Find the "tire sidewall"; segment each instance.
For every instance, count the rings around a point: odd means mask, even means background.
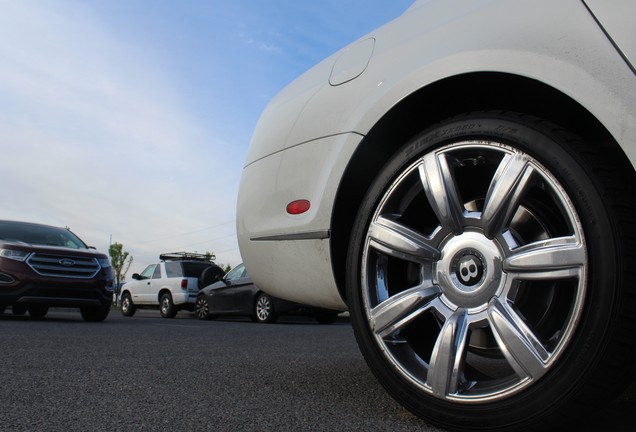
[[[598,377],[596,368],[605,352],[607,337],[614,325],[613,315],[619,301],[617,252],[614,246],[616,240],[612,222],[603,202],[597,181],[590,173],[588,163],[576,149],[577,143],[560,136],[558,130],[534,118],[514,114],[472,114],[453,119],[430,128],[403,146],[384,167],[370,187],[361,205],[352,233],[347,262],[347,290],[354,333],[366,360],[373,372],[389,393],[411,411],[441,425],[459,425],[468,429],[494,429],[495,425],[505,424],[510,426],[530,422],[558,411],[575,410],[568,405],[571,398],[584,398],[586,384]],[[481,404],[453,404],[433,397],[417,388],[405,379],[384,357],[370,330],[360,287],[361,258],[370,220],[388,187],[405,169],[426,153],[450,143],[474,139],[488,139],[512,146],[530,155],[550,171],[568,194],[580,218],[588,250],[588,284],[582,314],[572,339],[560,357],[545,376],[524,390],[500,401]]]
[[[136,310],[135,305],[134,305],[130,296],[127,292],[122,297],[122,303],[121,312],[123,316],[129,317],[133,316]],[[126,303],[128,306],[124,306]]]
[[[160,312],[162,317],[165,318],[173,318],[175,317],[177,312],[172,300],[172,296],[170,294],[166,293],[161,296],[160,301]],[[165,312],[165,314],[163,308],[163,303],[167,300],[168,302],[168,306]]]

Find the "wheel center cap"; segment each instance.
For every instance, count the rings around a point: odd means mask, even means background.
[[[483,278],[485,269],[484,258],[475,250],[470,249],[462,251],[456,255],[451,266],[454,271],[454,281],[457,285],[465,287],[475,287]]]
[[[442,300],[453,310],[460,307],[468,309],[470,313],[477,313],[486,308],[490,300],[501,292],[505,277],[502,270],[502,253],[496,241],[488,239],[480,232],[466,232],[458,236],[451,237],[441,245],[441,258],[436,264],[434,272],[436,281],[442,289]]]

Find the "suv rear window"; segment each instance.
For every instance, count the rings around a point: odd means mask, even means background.
[[[184,277],[190,277],[199,278],[201,274],[206,268],[210,267],[210,263],[198,262],[183,262]]]
[[[165,267],[167,275],[168,278],[175,277],[181,277],[183,276],[182,271],[181,262],[169,261],[165,263]]]
[[[201,274],[204,270],[210,266],[210,264],[205,262],[171,261],[165,262],[165,266],[167,277],[186,277],[199,278]]]

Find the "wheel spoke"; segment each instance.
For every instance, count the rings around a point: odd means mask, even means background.
[[[426,237],[390,218],[385,216],[381,216],[375,221],[371,223],[368,232],[372,245],[376,248],[391,256],[416,262],[431,261],[438,259],[440,255],[440,251],[431,245]]]
[[[489,305],[488,312],[489,320],[495,337],[501,350],[510,365],[520,378],[528,378],[535,379],[543,375],[547,369],[547,363],[550,355],[543,345],[518,315],[513,310],[498,299],[493,299]]]
[[[433,350],[427,377],[427,385],[430,386],[434,394],[439,397],[445,398],[449,395],[457,393],[459,385],[461,367],[463,363],[468,331],[467,310],[459,308],[451,317],[445,321]]]
[[[441,294],[441,289],[437,286],[427,286],[422,285],[408,289],[391,297],[374,308],[370,312],[370,325],[372,330],[382,338],[390,336],[406,325],[426,310],[432,299],[436,298]]]
[[[485,201],[482,217],[483,226],[485,234],[488,238],[492,238],[501,233],[505,225],[513,215],[517,207],[520,198],[524,189],[528,183],[533,171],[533,170],[528,164],[529,156],[518,154],[513,155],[506,155],[501,162],[491,182]]]
[[[517,278],[528,280],[565,278],[579,276],[586,263],[586,254],[585,247],[573,236],[567,236],[533,243],[522,247],[514,251],[514,254],[506,259],[503,264],[504,271],[510,274],[516,274]]]
[[[438,154],[432,153],[426,155],[423,160],[423,164],[419,166],[420,177],[428,200],[433,210],[443,226],[449,228],[454,234],[459,234],[463,231],[464,221],[464,210],[455,181],[452,168],[453,163],[459,163],[445,154]]]

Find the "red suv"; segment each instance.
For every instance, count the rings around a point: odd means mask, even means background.
[[[102,321],[107,317],[111,307],[113,291],[113,273],[108,257],[89,247],[68,229],[30,223],[10,221],[0,221],[0,314],[10,305],[14,314],[21,315],[28,311],[31,317],[41,319],[47,314],[49,307],[79,307],[83,319],[87,321]]]

